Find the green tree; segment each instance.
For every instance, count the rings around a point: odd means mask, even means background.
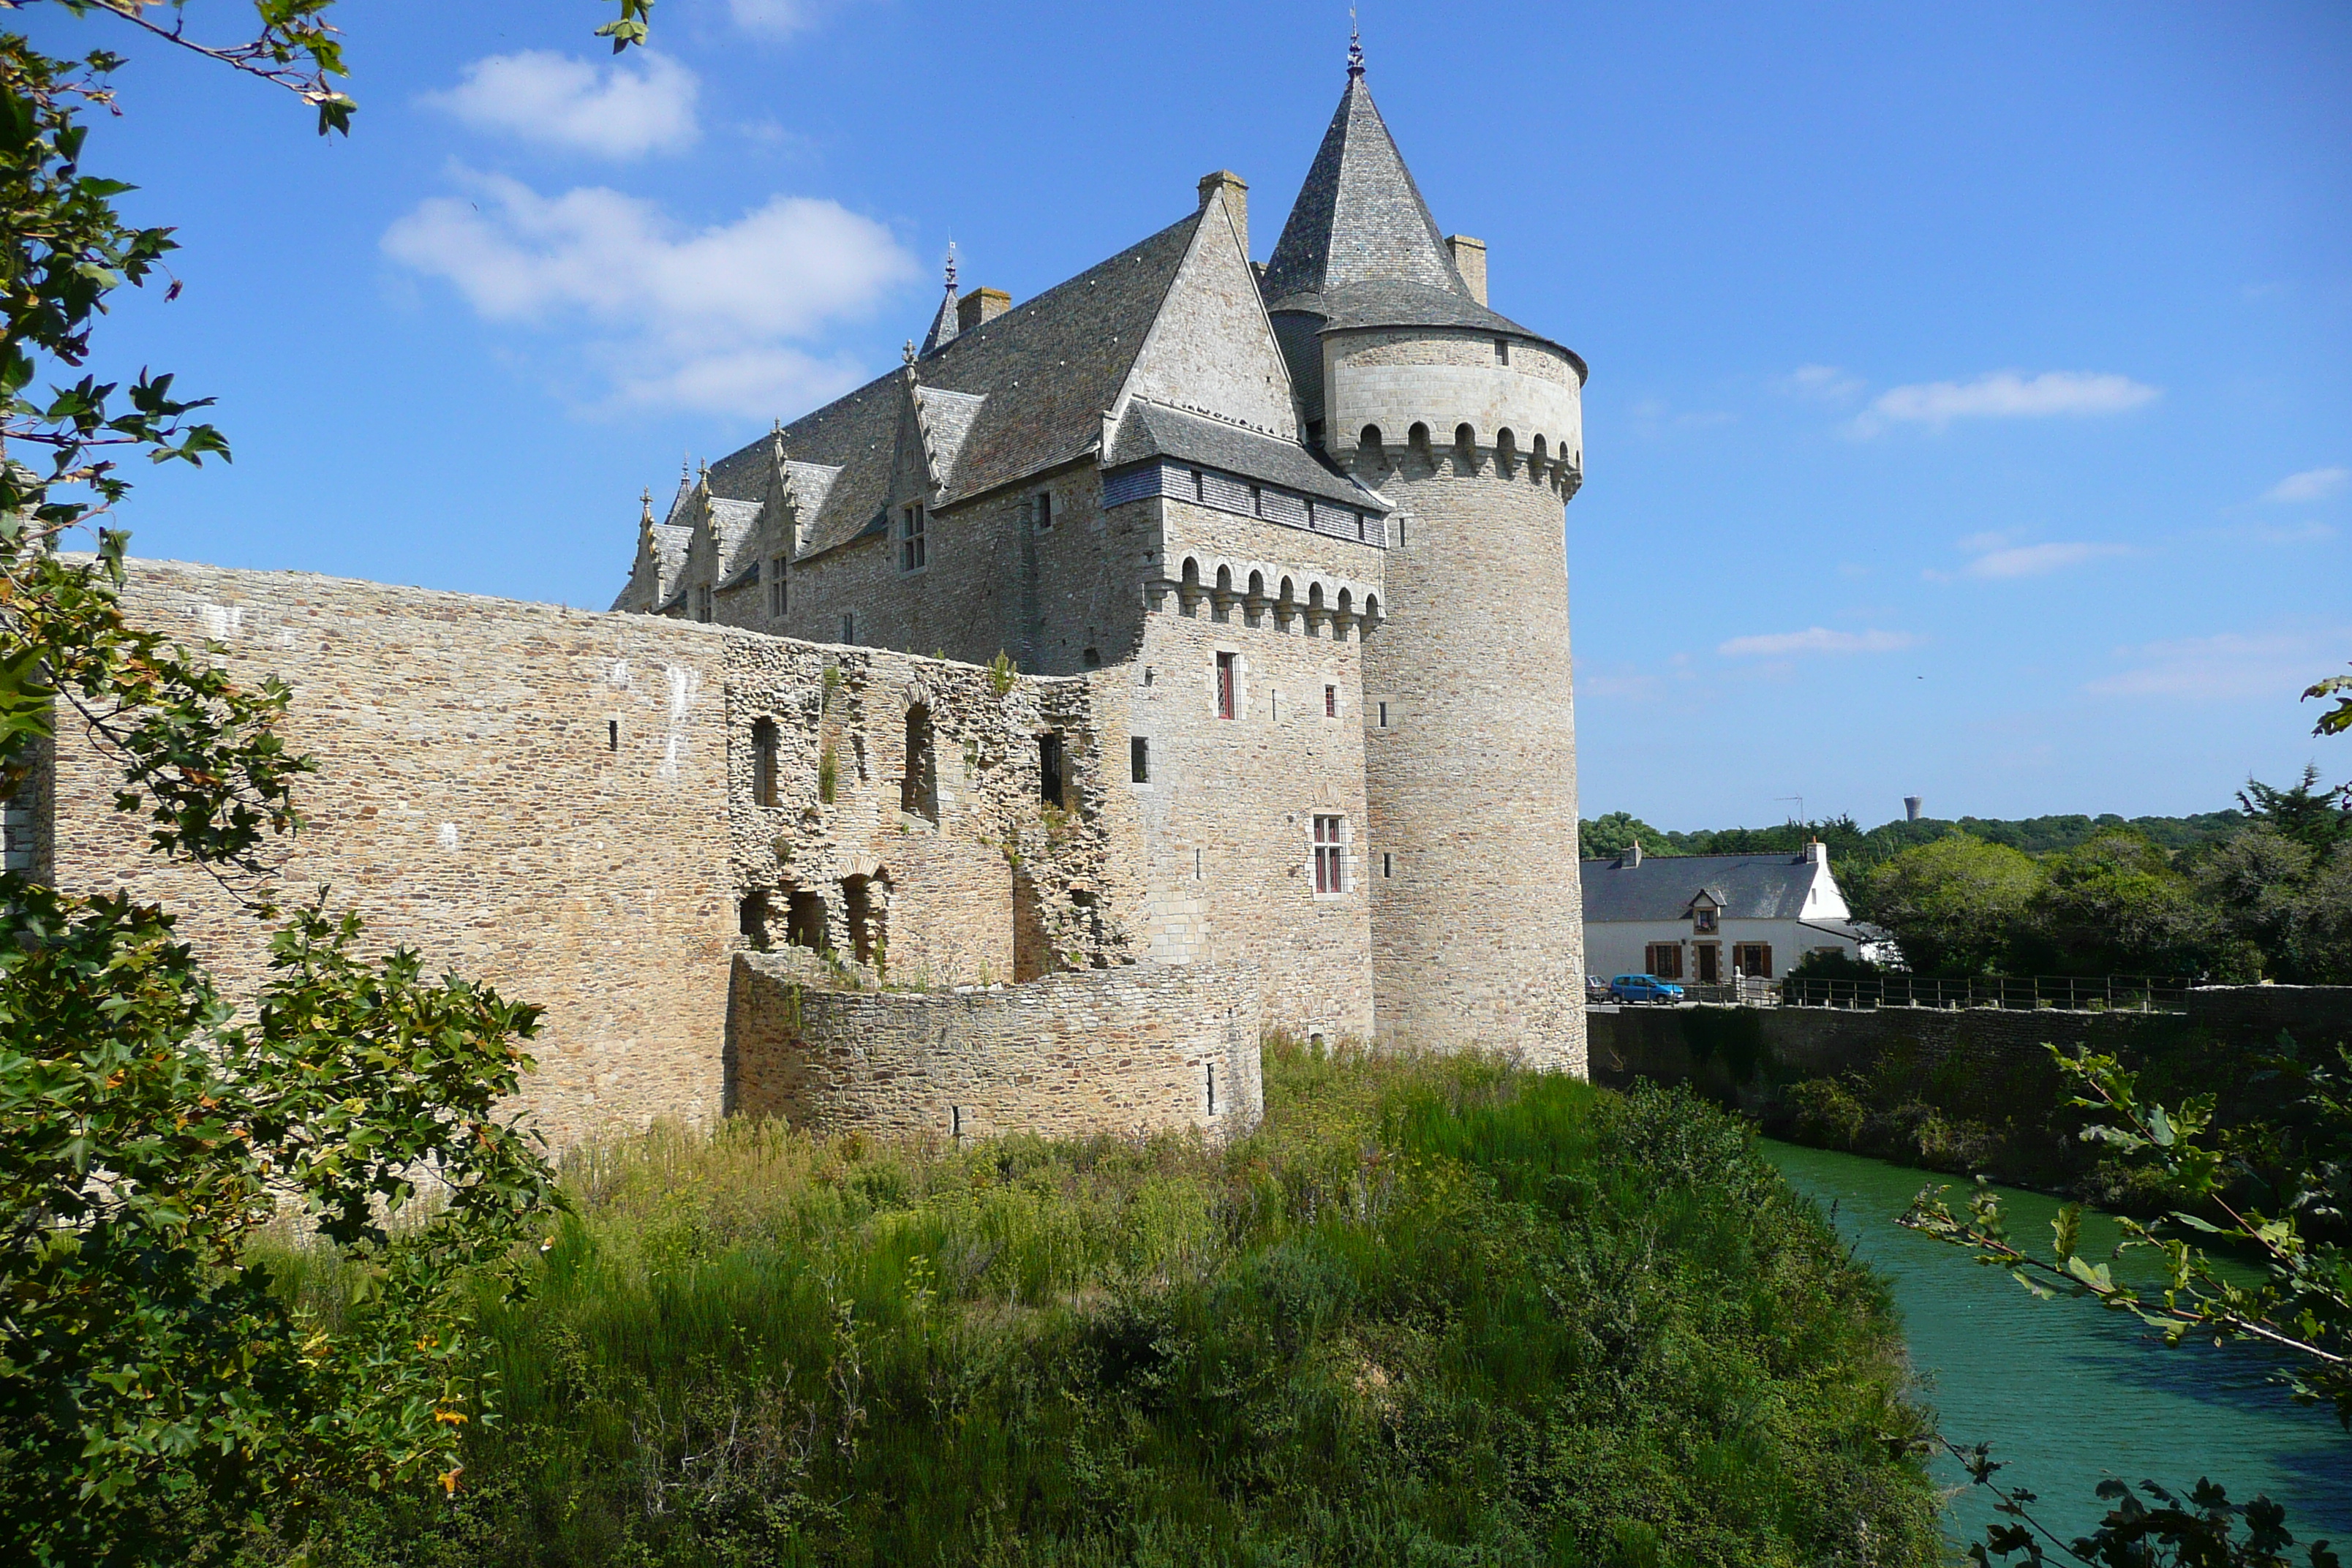
[[[1679,852],[1669,843],[1669,836],[1627,813],[1621,811],[1580,823],[1580,855],[1587,859],[1620,856],[1638,841],[1646,854],[1674,855]]]
[[[2307,764],[2298,784],[2283,790],[2249,778],[2247,787],[2237,795],[2243,809],[2255,821],[2304,846],[2323,859],[2352,837],[2352,785],[2327,789],[2318,788],[2319,770],[2315,764]]]
[[[1891,931],[1910,969],[1924,974],[1963,976],[1999,970],[2008,964],[2028,908],[2042,886],[2042,871],[2031,856],[1957,833],[1891,857],[1853,883],[1848,897],[1857,917]]]
[[[533,1138],[496,1107],[519,1086],[537,1012],[454,976],[429,983],[415,953],[362,958],[359,923],[314,903],[283,918],[270,875],[270,846],[301,827],[292,784],[311,766],[281,742],[286,688],[242,688],[205,652],[191,654],[129,625],[119,600],[127,536],[106,523],[130,489],[119,462],[226,459],[228,444],[164,374],[105,384],[83,370],[111,291],[152,282],[174,243],[168,229],[129,226],[113,203],[130,187],[83,170],[84,112],[115,110],[110,51],[61,59],[5,32],[0,38],[0,795],[15,792],[55,737],[60,713],[121,771],[117,810],[144,821],[151,849],[207,868],[246,904],[271,953],[271,976],[249,1012],[233,1015],[162,910],[120,896],[83,898],[14,873],[0,877],[0,1558],[33,1563],[187,1562],[197,1537],[340,1486],[458,1485],[458,1432],[495,1414],[470,1336],[471,1307],[488,1277],[519,1280],[517,1253],[555,1196]],[[352,122],[329,0],[256,0],[253,37],[217,46],[189,37],[178,7],[148,0],[47,0],[73,17],[95,14],[295,91],[329,133]],[[354,1289],[334,1322],[299,1310],[248,1254],[257,1231],[289,1211],[310,1228]],[[643,40],[648,0],[615,0],[614,48]],[[91,534],[92,555],[60,553],[76,530]]]
[[[2087,974],[2124,973],[2180,975],[2214,972],[2234,978],[2255,978],[2259,964],[2250,950],[2224,940],[2212,913],[2194,898],[2189,879],[2173,866],[2168,853],[2145,836],[2127,828],[2115,828],[2042,861],[2042,880],[2025,910],[2011,958],[2021,968],[2046,973]]]

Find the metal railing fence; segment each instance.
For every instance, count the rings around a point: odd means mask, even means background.
[[[2185,1012],[2194,978],[2137,975],[2076,976],[1979,976],[1958,979],[1916,976],[1896,973],[1857,979],[1791,978],[1779,983],[1781,1005],[1872,1009],[1887,1007],[2035,1009],[2153,1012]]]

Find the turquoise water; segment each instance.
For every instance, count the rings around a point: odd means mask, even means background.
[[[1829,1211],[1859,1256],[1892,1280],[1914,1363],[1948,1436],[1964,1446],[1986,1440],[2007,1464],[1999,1479],[2039,1494],[2039,1515],[2066,1540],[2095,1526],[2103,1509],[2094,1488],[2109,1475],[2136,1485],[2145,1478],[2184,1490],[2201,1476],[2217,1480],[2239,1501],[2264,1492],[2284,1506],[2298,1542],[2331,1538],[2340,1552],[2352,1544],[2352,1441],[2328,1408],[2295,1405],[2267,1376],[2274,1363],[2249,1347],[2188,1344],[2168,1351],[2137,1320],[2073,1299],[2042,1301],[1960,1249],[1895,1225],[1921,1186],[1944,1182],[1964,1197],[1965,1183],[1877,1161],[1766,1141],[1765,1149],[1789,1180]],[[1937,1475],[1962,1490],[1950,1504],[1951,1527],[1966,1541],[1993,1517],[1989,1495],[1947,1458]],[[2013,1237],[2045,1244],[2059,1201],[2036,1194],[2002,1188]],[[2086,1215],[2082,1253],[2104,1260],[2117,1234],[2111,1220]]]

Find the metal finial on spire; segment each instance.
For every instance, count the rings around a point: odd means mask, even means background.
[[[1348,74],[1351,79],[1360,79],[1364,76],[1365,68],[1355,5],[1351,5],[1349,8],[1350,23],[1350,42],[1348,58]]]
[[[641,521],[649,525],[653,521],[650,487],[647,487],[641,491]]]
[[[948,244],[945,266],[945,281],[947,289],[951,291],[956,289],[958,279],[958,265],[955,243],[950,239]]]
[[[908,367],[912,367],[916,362],[917,354],[915,345],[911,340],[907,340],[902,348],[904,364]]]

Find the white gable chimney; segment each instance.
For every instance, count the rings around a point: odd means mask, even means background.
[[[1642,859],[1642,851],[1638,839],[1634,839],[1622,858],[1622,864],[1629,868],[1639,867]]]

